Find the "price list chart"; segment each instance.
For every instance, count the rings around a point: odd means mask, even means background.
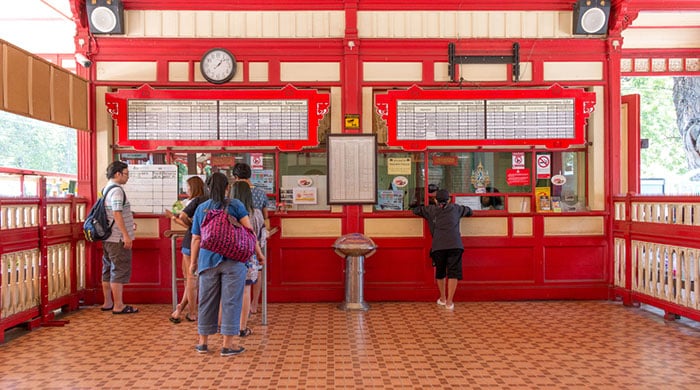
[[[128,105],[128,138],[134,140],[218,140],[217,128],[218,124],[218,106],[216,101],[198,100],[129,100]]]
[[[472,140],[485,138],[484,100],[398,100],[397,105],[397,140],[438,140],[459,139]]]
[[[377,112],[387,125],[387,145],[420,152],[431,146],[464,146],[533,145],[551,148],[566,148],[572,145],[581,145],[585,143],[585,125],[595,105],[597,95],[580,88],[564,88],[556,83],[547,88],[491,89],[423,89],[416,85],[404,90],[392,90],[375,95],[375,105]]]
[[[219,114],[220,140],[297,140],[308,139],[308,102],[304,100],[228,100],[219,102]]]
[[[501,140],[514,139],[566,139],[575,137],[574,116],[574,99],[534,99],[530,100],[486,100],[486,117],[487,139],[497,139]]]
[[[155,89],[146,84],[136,89],[125,89],[105,95],[105,106],[118,127],[117,147],[127,146],[139,150],[148,150],[163,147],[274,147],[282,151],[297,151],[307,147],[316,147],[319,143],[318,132],[321,121],[330,113],[330,93],[320,93],[314,89],[298,89],[291,84],[279,89],[256,90],[252,89]]]

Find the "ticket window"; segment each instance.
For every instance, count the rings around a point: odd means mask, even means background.
[[[454,152],[428,151],[423,158],[413,155],[416,184],[411,190],[416,194],[408,206],[430,203],[430,193],[424,190],[424,183],[428,183],[430,189],[446,189],[452,194],[455,202],[466,205],[475,210],[492,211],[531,212],[566,212],[586,210],[585,182],[586,178],[585,165],[585,151],[581,150],[559,151]],[[537,166],[538,161],[549,161],[545,169]],[[424,194],[428,194],[427,201]]]
[[[330,207],[327,202],[327,177],[328,165],[326,152],[318,152],[306,151],[302,152],[279,153],[279,197],[277,205],[277,211],[283,213],[297,211],[329,211]]]

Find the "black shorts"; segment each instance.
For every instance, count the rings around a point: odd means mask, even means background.
[[[445,277],[452,279],[462,280],[462,255],[464,251],[463,249],[447,249],[445,250],[439,250],[431,252],[431,257],[436,268],[435,273],[435,279],[444,279]]]

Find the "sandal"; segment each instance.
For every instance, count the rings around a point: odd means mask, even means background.
[[[197,320],[197,318],[193,318],[195,319],[189,317],[189,312],[185,317],[187,321],[192,322],[196,322]]]
[[[239,337],[247,337],[251,335],[253,333],[251,329],[250,328],[246,328],[246,329],[240,331]]]
[[[131,306],[127,305],[120,311],[115,311],[111,312],[115,315],[126,314],[134,314],[139,312],[139,310],[138,309]]]
[[[174,317],[170,316],[169,318],[170,322],[172,322],[174,324],[178,324],[182,321],[180,320],[182,319]]]

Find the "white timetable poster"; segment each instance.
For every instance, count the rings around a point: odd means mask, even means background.
[[[375,204],[377,200],[376,151],[376,135],[330,135],[328,139],[328,162],[329,166],[328,185],[328,204]]]
[[[131,205],[131,212],[160,214],[164,213],[164,209],[171,209],[174,203],[178,199],[177,188],[177,165],[129,165],[129,179],[126,185],[124,186],[127,198]]]

